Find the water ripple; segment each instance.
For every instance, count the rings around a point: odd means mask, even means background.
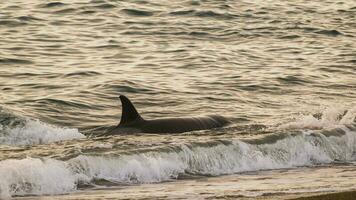
[[[1,4],[0,21],[0,66],[0,88],[2,92],[0,99],[3,103],[26,110],[28,115],[44,119],[59,125],[66,124],[84,129],[102,125],[106,126],[117,119],[120,113],[117,95],[125,94],[137,102],[141,111],[151,117],[197,115],[209,113],[220,113],[232,117],[235,123],[247,123],[255,121],[267,124],[306,110],[336,102],[353,103],[355,96],[355,39],[354,6],[350,0],[346,0],[332,6],[325,2],[313,3],[306,1],[289,3],[278,1],[267,4],[226,1],[202,1],[198,0],[169,2],[155,1],[108,1],[104,0],[78,1],[58,1],[38,2],[28,1],[15,4],[11,1]],[[75,102],[84,102],[82,107]],[[92,110],[85,113],[82,109]],[[173,107],[166,111],[168,105]],[[76,113],[82,113],[79,118]]]
[[[121,11],[131,16],[145,17],[154,15],[154,12],[142,10],[134,9],[122,9]]]
[[[65,3],[59,2],[49,2],[51,3],[42,4],[41,7],[46,8],[61,7],[67,5]]]

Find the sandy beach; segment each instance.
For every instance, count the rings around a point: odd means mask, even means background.
[[[319,194],[315,195],[307,196],[295,198],[291,198],[291,200],[352,200],[356,198],[356,192],[355,190],[353,191],[340,192],[334,193]]]

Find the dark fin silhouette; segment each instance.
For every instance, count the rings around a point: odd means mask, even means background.
[[[120,99],[122,104],[122,111],[121,120],[119,125],[123,125],[129,123],[139,120],[143,120],[141,116],[139,114],[134,106],[129,99],[125,96],[124,95],[120,95]]]

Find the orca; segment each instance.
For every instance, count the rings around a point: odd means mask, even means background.
[[[141,117],[134,106],[128,98],[124,95],[120,95],[119,99],[120,98],[122,106],[122,113],[120,123],[114,128],[107,133],[111,135],[120,134],[145,133],[161,134],[168,133],[180,133],[199,130],[203,130],[217,128],[222,127],[230,123],[230,121],[224,117],[219,115],[212,115],[201,117],[177,118],[165,118],[159,119],[147,120]]]

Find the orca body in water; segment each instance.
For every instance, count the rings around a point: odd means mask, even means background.
[[[119,124],[113,129],[108,132],[108,134],[120,134],[143,133],[179,133],[192,131],[199,130],[203,130],[215,128],[222,127],[230,123],[226,118],[218,115],[211,115],[203,117],[176,118],[166,118],[150,120],[146,120],[141,117],[134,106],[128,98],[120,94],[120,98],[122,105],[122,111],[121,120]]]

